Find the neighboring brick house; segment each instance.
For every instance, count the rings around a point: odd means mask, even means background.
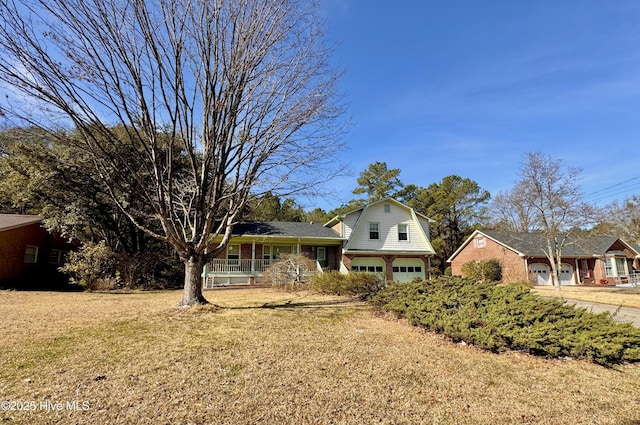
[[[533,233],[515,233],[475,230],[447,261],[451,264],[452,275],[462,275],[462,265],[471,261],[497,260],[501,264],[503,281],[507,282],[524,281],[528,280],[540,285],[552,285],[550,264],[541,248],[545,243],[542,235]],[[619,238],[611,236],[575,236],[568,238],[562,250],[562,263],[560,280],[562,285],[589,284],[601,284],[614,285],[628,282],[640,268],[639,261],[639,253],[635,247]]]
[[[315,261],[317,271],[330,270],[382,273],[389,281],[409,281],[415,278],[428,279],[429,259],[434,252],[429,240],[429,219],[417,213],[409,207],[391,198],[387,198],[364,206],[336,217],[324,225],[311,223],[281,222],[253,222],[241,223],[233,227],[232,236],[225,252],[222,252],[205,267],[204,278],[204,287],[232,284],[259,283],[267,267],[279,258],[281,254],[300,253]],[[222,240],[220,236],[215,242]]]
[[[65,256],[70,248],[69,244],[63,239],[49,233],[41,225],[43,217],[31,215],[0,214],[0,286],[14,286],[41,287],[54,286],[61,283],[62,277],[56,270],[65,262]]]

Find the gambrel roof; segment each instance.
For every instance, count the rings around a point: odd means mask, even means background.
[[[355,209],[346,212],[338,215],[328,221],[325,225],[329,227],[334,225],[340,221],[342,221],[346,216],[354,213],[360,211],[362,211],[370,207],[381,203],[388,202],[393,203],[403,208],[410,209],[415,213],[415,215],[424,219],[431,223],[436,221],[414,210],[410,207],[402,203],[391,197],[387,197],[377,201],[367,204]]]
[[[429,239],[429,225],[433,220],[417,212],[412,208],[392,198],[385,198],[336,216],[324,226],[335,226],[342,222],[345,227],[340,231],[347,239],[344,249],[345,253],[400,254],[408,254],[431,255],[435,253]],[[405,224],[412,236],[402,241],[396,236],[391,236],[399,224]],[[374,222],[379,226],[380,238],[369,239],[369,222]]]

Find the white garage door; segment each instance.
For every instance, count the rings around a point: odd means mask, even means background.
[[[357,272],[384,273],[385,269],[385,263],[383,259],[379,258],[357,258],[352,260],[351,266],[351,270]]]
[[[575,284],[574,279],[574,275],[573,277],[574,270],[572,266],[568,264],[562,264],[561,268],[560,279],[561,285],[573,285]]]
[[[550,285],[551,283],[550,277],[551,275],[549,266],[545,264],[541,263],[534,263],[529,265],[529,273],[530,277],[536,285]]]
[[[401,259],[397,259],[393,261],[393,280],[400,282],[409,282],[416,278],[425,279],[425,271],[424,262],[420,259],[414,259],[405,258]]]

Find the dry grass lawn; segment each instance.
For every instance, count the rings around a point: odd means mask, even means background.
[[[570,286],[563,286],[559,292],[554,287],[548,286],[539,286],[534,288],[534,292],[542,296],[551,297],[560,297],[584,301],[588,301],[626,307],[640,308],[640,287],[592,287]]]
[[[375,316],[364,303],[336,297],[282,293],[267,289],[209,291],[204,295],[223,308],[207,307],[188,310],[174,309],[182,294],[178,292],[118,294],[80,293],[0,292],[0,394],[2,399],[35,403],[34,411],[0,410],[1,423],[46,424],[373,424],[640,424],[640,364],[609,369],[582,361],[541,359],[518,353],[494,354],[455,344],[391,318]],[[66,402],[76,400],[87,410],[67,410]],[[62,410],[45,409],[60,402]]]

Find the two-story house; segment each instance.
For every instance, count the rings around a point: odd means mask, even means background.
[[[415,278],[426,279],[430,268],[430,256],[436,253],[430,243],[429,224],[432,220],[416,212],[411,208],[391,198],[387,198],[372,203],[334,218],[325,225],[332,228],[345,239],[342,254],[343,270],[378,272],[384,274],[389,281],[410,281]]]
[[[234,225],[226,251],[222,252],[204,268],[204,287],[209,288],[220,285],[261,283],[264,271],[283,254],[302,254],[316,262],[315,272],[330,270],[382,273],[388,281],[409,281],[415,278],[429,278],[430,257],[434,252],[429,239],[429,218],[417,213],[411,208],[391,198],[387,198],[337,216],[324,225],[313,223],[281,222],[247,222]]]

